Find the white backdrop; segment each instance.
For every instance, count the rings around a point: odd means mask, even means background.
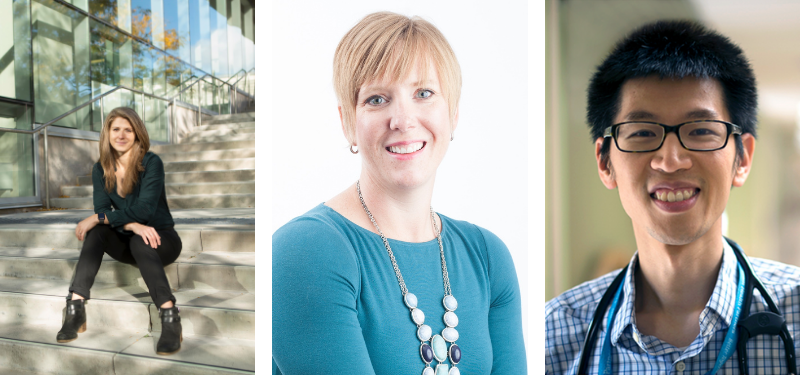
[[[351,154],[341,130],[336,98],[332,86],[332,62],[335,49],[342,36],[364,16],[377,10],[387,10],[406,15],[420,15],[441,30],[454,49],[462,69],[463,83],[459,124],[447,155],[439,169],[432,203],[435,210],[455,219],[468,221],[488,229],[504,240],[516,261],[518,252],[527,249],[527,64],[526,3],[518,2],[509,6],[489,8],[486,2],[458,2],[455,9],[443,3],[420,1],[405,1],[376,7],[373,2],[334,1],[309,4],[298,2],[275,3],[274,10],[272,149],[273,161],[273,181],[272,232],[290,220],[341,192],[359,177],[361,156]]]
[[[529,285],[532,262],[542,260],[537,256],[530,256],[528,238],[528,159],[528,8],[525,1],[488,2],[484,1],[424,1],[416,0],[377,2],[349,0],[345,1],[277,1],[272,3],[272,22],[271,31],[268,95],[267,115],[271,141],[257,151],[271,153],[271,203],[267,205],[271,233],[290,220],[338,194],[358,178],[361,164],[360,155],[352,155],[342,133],[332,81],[332,62],[335,49],[345,33],[368,13],[385,10],[409,16],[420,16],[435,25],[447,38],[460,63],[463,81],[459,124],[447,155],[438,170],[432,204],[435,210],[455,219],[468,221],[492,231],[506,243],[515,262],[523,297],[523,322],[528,351],[529,370],[533,369],[532,347],[540,347],[531,330],[541,325],[529,319],[532,312],[529,308],[542,309],[539,300],[532,304],[534,285]],[[544,132],[544,125],[531,130]]]

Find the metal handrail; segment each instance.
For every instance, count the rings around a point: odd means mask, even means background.
[[[238,76],[241,72],[245,72],[243,73],[248,74],[248,70],[247,72],[245,69],[241,69],[238,71],[232,76],[227,80],[224,82],[228,83],[234,78]]]
[[[17,129],[8,129],[4,128],[0,130],[1,131],[17,133],[32,134],[37,133],[65,118],[101,99],[121,89],[127,90],[154,98],[169,102],[172,100],[144,92],[140,90],[135,89],[122,85],[120,85],[102,94],[97,96],[65,113],[31,130]]]
[[[230,89],[238,91],[238,89],[229,83],[209,74],[205,74],[194,82],[180,91],[171,98],[166,98],[139,90],[123,85],[119,85],[108,91],[93,98],[86,102],[31,130],[7,128],[0,129],[0,131],[5,132],[28,134],[35,134],[41,132],[43,136],[45,173],[44,179],[45,183],[46,207],[50,210],[49,179],[49,160],[47,128],[59,121],[100,100],[100,105],[101,123],[103,123],[105,114],[102,99],[111,94],[119,90],[127,90],[137,94],[141,94],[144,99],[145,96],[165,101],[174,110],[174,103],[182,94],[196,84],[202,81],[214,85],[217,89],[227,84]],[[198,115],[197,119],[199,127],[201,124],[201,103],[197,102]],[[212,79],[222,81],[222,85],[217,85],[213,82],[204,81],[206,77],[211,77]],[[142,104],[142,117],[144,117],[145,104],[143,99]],[[173,112],[172,120],[172,125],[175,124],[175,117]],[[168,138],[172,138],[168,127]],[[231,100],[229,100],[229,104],[232,110]],[[196,78],[193,74],[189,79]],[[244,72],[246,77],[249,72]]]
[[[241,92],[238,87],[238,83],[243,79],[247,78],[251,72],[255,71],[255,67],[250,70],[251,71],[246,71],[244,76],[243,76],[233,83],[231,87],[232,88],[231,99],[231,103],[232,103],[233,99],[233,93],[235,92],[236,95],[244,95],[254,100],[256,96],[250,95],[250,93],[245,92]],[[231,104],[231,109],[230,111],[232,114],[233,110],[233,106]],[[237,74],[238,76],[238,71]]]
[[[245,71],[246,75],[240,78],[231,85],[235,86],[239,83],[238,82],[247,77],[251,72],[255,71],[255,68],[254,68],[249,71]],[[242,70],[244,70],[243,68]]]
[[[197,80],[188,86],[183,89],[174,96],[173,97],[170,102],[172,103],[177,98],[184,92],[186,91],[194,85],[202,80],[207,76],[211,76],[207,74],[199,78],[193,75],[189,77],[191,78],[197,78]]]

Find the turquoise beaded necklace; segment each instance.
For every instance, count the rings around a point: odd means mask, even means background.
[[[432,335],[432,330],[430,326],[424,324],[425,316],[422,310],[418,308],[418,301],[416,296],[408,291],[397,263],[387,239],[383,234],[365,203],[360,188],[360,181],[357,181],[357,192],[363,208],[380,235],[388,253],[400,287],[405,305],[409,308],[412,321],[417,325],[417,337],[420,341],[420,355],[425,365],[422,375],[460,375],[460,370],[455,366],[461,361],[461,349],[456,343],[459,337],[459,333],[455,328],[458,324],[458,317],[454,312],[459,304],[451,292],[442,242],[441,234],[436,224],[433,208],[430,209],[432,224],[439,244],[442,267],[444,290],[444,297],[442,302],[446,311],[443,318],[446,327],[442,330],[441,335]],[[438,362],[435,370],[430,366],[434,359]],[[449,359],[453,366],[443,363]],[[448,349],[447,342],[451,342]]]

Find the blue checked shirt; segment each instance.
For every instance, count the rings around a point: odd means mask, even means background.
[[[634,313],[634,271],[639,257],[634,255],[629,266],[620,301],[620,307],[614,319],[611,333],[613,374],[653,374],[704,375],[712,370],[731,321],[735,303],[737,283],[737,260],[726,240],[724,246],[722,265],[711,297],[699,318],[700,334],[687,348],[678,348],[655,337],[643,334],[637,329]],[[545,309],[546,321],[545,364],[546,374],[575,374],[578,370],[581,352],[588,328],[600,300],[619,270],[582,284],[547,302]],[[794,339],[796,352],[800,345],[797,340],[800,336],[800,268],[764,259],[750,258],[755,274],[763,283],[785,318],[789,331]],[[759,335],[747,342],[748,367],[750,374],[787,374],[783,341],[777,336]],[[607,312],[599,328],[588,370],[590,374],[598,374],[601,346],[607,327]],[[717,374],[739,374],[738,355],[734,350],[733,356],[725,362]],[[754,289],[750,314],[769,309],[758,291]]]

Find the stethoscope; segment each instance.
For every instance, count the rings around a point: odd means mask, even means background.
[[[797,374],[793,341],[784,318],[762,283],[754,273],[751,265],[744,255],[740,246],[732,240],[724,238],[732,248],[738,260],[739,282],[737,288],[736,305],[731,326],[726,334],[716,365],[710,374],[714,374],[732,354],[734,342],[738,356],[739,372],[744,375],[748,374],[748,361],[746,353],[746,344],[749,339],[762,334],[779,335],[784,344],[786,359],[786,364],[789,374]],[[628,266],[625,266],[612,282],[600,301],[590,324],[581,354],[580,363],[577,374],[587,374],[588,365],[597,336],[599,327],[605,313],[611,303],[611,311],[608,316],[606,333],[601,351],[601,373],[611,373],[610,334],[614,315],[619,307],[618,303],[622,289],[622,285]],[[757,288],[767,304],[769,311],[759,312],[753,314],[749,313],[754,288]]]

